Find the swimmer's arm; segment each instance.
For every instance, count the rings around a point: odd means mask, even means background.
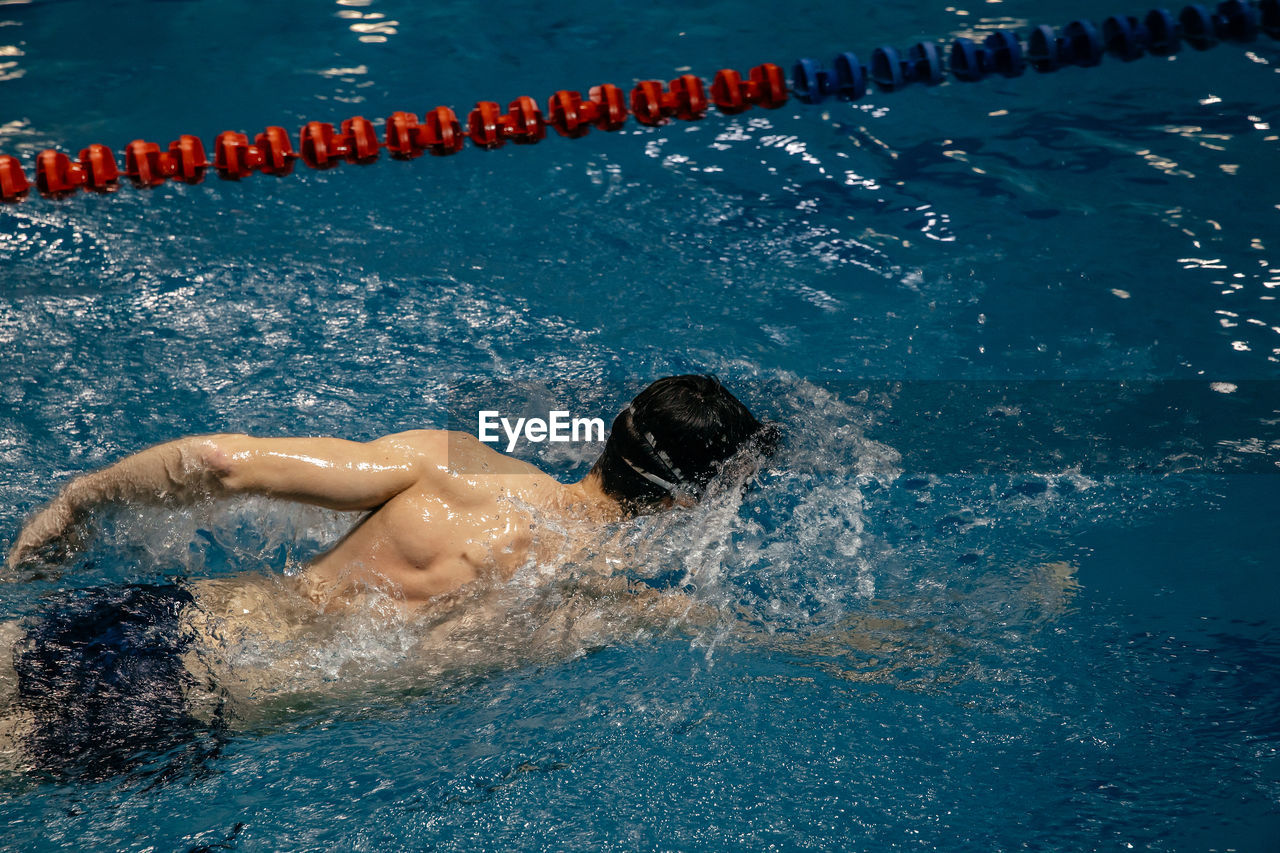
[[[448,433],[435,430],[419,430],[390,435],[367,443],[331,438],[255,438],[243,435],[209,436],[199,449],[200,465],[211,482],[214,494],[258,494],[343,510],[373,510],[420,481],[429,471],[446,469]]]
[[[79,548],[81,535],[80,524],[90,511],[104,503],[148,497],[159,498],[189,490],[194,469],[187,462],[192,456],[192,439],[183,439],[153,447],[128,457],[106,468],[78,477],[67,484],[57,496],[28,522],[12,545],[7,558],[8,565],[14,569],[42,551],[51,551],[46,556],[58,560]]]
[[[49,545],[70,539],[82,519],[97,506],[119,502],[188,502],[206,497],[248,493],[294,500],[342,510],[373,509],[413,485],[430,465],[443,465],[447,437],[439,431],[412,431],[362,443],[333,438],[255,438],[244,435],[212,435],[185,438],[148,448],[101,470],[76,478],[22,530],[9,552],[8,564],[15,567]],[[71,548],[77,543],[64,541]]]
[[[592,577],[588,575],[577,581],[576,589],[594,598],[607,599],[628,605],[631,615],[639,622],[649,626],[670,628],[714,625],[723,616],[716,608],[681,591],[661,591],[641,582],[618,575]]]

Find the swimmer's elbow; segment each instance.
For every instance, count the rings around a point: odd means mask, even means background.
[[[129,456],[103,469],[78,477],[65,487],[60,499],[77,511],[114,501],[146,501],[171,498],[182,500],[229,489],[228,484],[234,473],[234,452],[229,445],[240,436],[212,435],[183,438],[157,445]]]
[[[181,454],[181,466],[188,481],[195,480],[217,492],[232,493],[241,490],[245,479],[243,469],[245,465],[245,454],[237,451],[250,438],[242,434],[216,434],[191,438]]]

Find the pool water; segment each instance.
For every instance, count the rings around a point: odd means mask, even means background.
[[[800,105],[568,140],[318,172],[26,202],[0,208],[0,534],[7,541],[66,478],[187,433],[333,434],[360,440],[420,426],[473,429],[476,408],[611,415],[654,377],[711,371],[786,434],[780,451],[746,494],[611,529],[635,582],[691,598],[687,613],[638,613],[621,598],[583,598],[584,568],[529,566],[491,596],[503,618],[460,638],[456,657],[419,658],[422,626],[380,603],[322,622],[288,649],[245,639],[234,665],[277,672],[286,687],[244,707],[214,754],[194,763],[144,753],[127,772],[101,780],[9,771],[0,782],[0,847],[7,849],[601,849],[1272,850],[1280,839],[1280,524],[1279,46],[1267,38],[1203,53],[872,95],[857,104]],[[32,162],[37,151],[216,133],[452,106],[680,75],[874,49],[1145,10],[1097,2],[819,3],[790,16],[763,2],[489,4],[385,1],[253,2],[5,2],[0,5],[0,150]],[[100,513],[87,551],[57,572],[18,573],[0,587],[0,619],[22,619],[63,588],[289,571],[343,532],[352,517],[252,500],[186,509],[124,508]],[[584,475],[598,450],[589,445],[522,444],[517,453],[566,481]]]

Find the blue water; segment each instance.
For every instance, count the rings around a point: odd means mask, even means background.
[[[334,621],[292,674],[297,689],[245,713],[218,755],[193,768],[156,756],[122,776],[94,783],[11,772],[0,783],[0,847],[7,849],[602,849],[1272,850],[1280,837],[1280,582],[1279,387],[1280,47],[1268,40],[1175,57],[870,96],[856,105],[799,106],[524,146],[329,171],[25,202],[0,210],[0,541],[69,477],[176,435],[221,430],[366,438],[417,426],[466,426],[476,408],[568,407],[608,418],[648,380],[673,372],[712,371],[787,432],[782,451],[746,498],[623,529],[639,581],[685,588],[710,619],[632,619],[617,602],[590,606],[571,630],[552,630],[573,600],[572,582],[519,575],[502,594],[511,618],[444,666],[414,660],[415,625],[373,611]],[[785,17],[770,3],[510,4],[371,2],[69,2],[0,4],[0,150],[32,162],[38,150],[244,130],[496,100],[736,67],[913,42],[1139,10],[1098,2],[824,3]],[[336,537],[350,518],[253,501],[230,506],[103,512],[87,552],[58,575],[22,575],[0,587],[0,618],[22,618],[60,588],[280,570]],[[527,444],[519,452],[565,481],[585,474],[594,451]],[[297,661],[269,647],[252,652],[282,672]]]

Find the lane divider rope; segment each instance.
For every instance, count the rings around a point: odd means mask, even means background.
[[[383,148],[395,159],[412,160],[425,154],[445,156],[459,152],[468,140],[475,147],[492,150],[507,144],[529,145],[546,139],[548,126],[566,138],[583,138],[593,127],[608,132],[620,130],[630,117],[647,126],[704,119],[711,104],[728,116],[756,107],[778,109],[793,95],[804,104],[816,104],[833,97],[850,103],[866,96],[869,86],[888,94],[912,84],[938,85],[950,74],[960,82],[977,82],[993,74],[1016,78],[1029,67],[1043,74],[1069,67],[1095,67],[1108,54],[1127,63],[1146,55],[1171,56],[1185,43],[1204,51],[1223,41],[1249,43],[1263,33],[1280,41],[1280,0],[1226,0],[1212,10],[1201,4],[1188,5],[1176,16],[1164,9],[1151,10],[1145,17],[1109,16],[1100,28],[1088,20],[1075,20],[1058,30],[1046,25],[1033,28],[1024,42],[1014,30],[995,31],[979,42],[961,36],[945,47],[920,41],[903,52],[889,45],[876,48],[865,66],[852,51],[837,55],[830,70],[808,57],[795,62],[789,89],[782,68],[770,62],[753,67],[745,77],[730,68],[717,71],[708,92],[702,79],[687,73],[666,83],[649,79],[636,84],[628,96],[611,83],[591,87],[585,100],[577,90],[559,90],[550,97],[544,114],[533,97],[519,96],[503,111],[497,102],[481,101],[468,113],[465,129],[453,109],[440,105],[423,116],[397,111],[385,120],[382,140],[373,122],[361,116],[346,119],[338,126],[313,120],[300,129],[296,151],[286,129],[270,126],[250,140],[244,132],[224,131],[214,139],[211,162],[200,138],[184,134],[163,149],[155,143],[137,139],[125,146],[123,174],[112,149],[98,143],[81,150],[76,160],[51,148],[36,156],[34,186],[46,198],[65,198],[81,190],[112,192],[120,187],[122,175],[139,188],[155,187],[169,180],[199,184],[211,168],[223,180],[240,180],[256,172],[277,176],[289,175],[298,159],[313,169],[329,169],[344,162],[367,164],[378,159]],[[18,158],[0,154],[0,202],[23,201],[32,186]]]

